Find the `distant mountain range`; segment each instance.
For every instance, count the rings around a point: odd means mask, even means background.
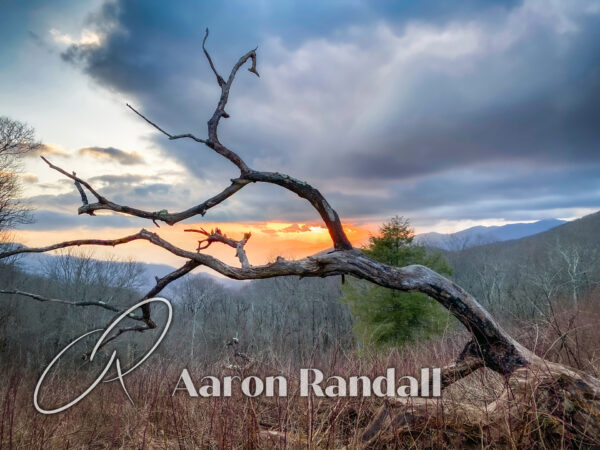
[[[471,258],[476,260],[483,255],[492,255],[494,259],[522,258],[528,255],[538,254],[549,248],[559,245],[568,248],[578,247],[589,250],[600,249],[600,211],[575,220],[570,221],[562,225],[540,233],[516,240],[492,243],[480,246],[476,246],[459,251],[446,252],[447,256],[453,259]]]
[[[538,234],[552,229],[566,223],[566,221],[555,219],[548,219],[530,223],[518,223],[499,226],[476,226],[454,233],[448,234],[444,234],[433,232],[416,235],[414,240],[416,243],[430,247],[450,251],[457,251],[481,245],[518,239]]]
[[[532,223],[519,223],[500,226],[475,226],[452,234],[430,233],[420,234],[415,237],[415,242],[430,247],[452,252],[470,249],[475,247],[515,240],[537,235],[556,228],[557,232],[565,228],[580,227],[582,222],[587,223],[593,218],[600,219],[600,212],[572,222],[568,222],[556,219],[543,220]],[[45,272],[44,268],[57,257],[49,254],[26,254],[21,257],[21,267],[28,272],[41,275]],[[155,277],[161,277],[172,271],[173,267],[167,265],[142,263],[145,271],[143,285],[145,290],[151,288],[155,282]],[[240,283],[212,275],[208,273],[201,274],[230,287],[239,287]]]
[[[584,279],[591,283],[600,279],[600,211],[540,233],[519,239],[476,246],[457,251],[445,251],[444,255],[454,270],[453,277],[462,287],[469,288],[473,285],[470,281],[473,277],[480,278],[483,272],[495,273],[494,277],[499,281],[510,283],[519,278],[521,269],[534,270],[537,266],[542,272],[555,263],[564,267],[574,263],[575,270],[585,273]],[[548,273],[556,275],[556,267]]]

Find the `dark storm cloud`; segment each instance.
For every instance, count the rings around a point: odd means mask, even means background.
[[[42,45],[42,41],[39,38],[39,34],[34,31],[29,30],[23,25],[29,22],[39,14],[40,9],[44,7],[48,3],[44,0],[30,0],[26,1],[18,0],[2,0],[1,4],[0,19],[0,57],[4,61],[16,60],[19,56],[19,42],[24,37],[28,37]],[[56,9],[72,7],[79,0],[57,0],[52,4]]]
[[[480,167],[469,170],[454,170],[428,177],[409,183],[397,183],[389,195],[381,196],[369,194],[348,195],[341,193],[332,193],[328,196],[333,206],[346,218],[372,215],[383,219],[398,214],[406,216],[415,222],[423,222],[441,217],[447,220],[502,218],[515,221],[534,220],[538,218],[570,217],[569,209],[576,205],[580,208],[600,209],[600,177],[595,176],[600,170],[600,164],[588,166],[574,166],[568,172],[559,167],[543,169],[529,169],[515,170],[511,165]]]
[[[212,29],[208,44],[216,64],[224,77],[238,56],[258,44],[260,80],[239,72],[228,109],[232,117],[221,125],[222,140],[238,150],[250,165],[267,170],[282,170],[315,183],[339,201],[340,212],[354,217],[382,215],[404,208],[417,216],[444,218],[509,217],[532,211],[548,211],[568,208],[590,207],[594,196],[581,186],[598,178],[596,174],[578,169],[582,180],[569,178],[573,167],[600,166],[600,15],[593,3],[528,1],[497,3],[471,1],[459,6],[445,2],[265,2],[260,5],[240,1],[224,6],[207,2],[143,3],[121,0],[105,4],[89,21],[103,37],[100,45],[73,45],[61,56],[80,67],[102,86],[130,96],[144,112],[173,133],[192,132],[201,136],[218,96],[218,88],[199,48],[206,24]],[[227,207],[210,212],[233,221],[274,216],[302,222],[305,209],[292,210],[281,195],[262,197],[262,190],[246,195],[249,202],[236,209]],[[230,178],[234,171],[207,150],[188,143],[168,143],[159,135],[158,142],[197,176],[213,180]],[[387,195],[337,194],[336,183],[350,176],[358,187],[379,182]],[[505,183],[464,168],[473,168],[497,163],[508,173],[512,164],[518,174]],[[451,205],[470,204],[454,213]]]
[[[85,156],[89,156],[97,159],[104,160],[115,161],[123,165],[127,165],[144,164],[144,159],[138,152],[128,152],[112,147],[86,147],[79,149],[78,154]]]
[[[593,77],[591,72],[573,81],[577,86],[564,86],[542,98],[523,99],[515,104],[492,106],[487,110],[455,114],[442,120],[433,116],[421,128],[392,133],[382,138],[375,138],[369,152],[356,151],[348,156],[350,173],[357,176],[380,177],[395,179],[434,172],[448,168],[467,165],[477,162],[509,161],[530,164],[559,162],[565,164],[600,161],[600,51],[599,45],[598,66],[589,68],[592,72],[597,71],[598,77]]]

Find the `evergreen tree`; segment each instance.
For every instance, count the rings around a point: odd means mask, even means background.
[[[444,308],[426,295],[419,293],[405,293],[352,279],[344,287],[344,300],[349,306],[357,333],[362,340],[377,345],[396,345],[422,338],[426,338],[442,331],[447,324],[450,317]],[[368,244],[362,251],[372,258],[383,263],[400,267],[412,264],[422,264],[442,274],[451,274],[451,268],[439,252],[428,252],[425,247],[413,243],[414,233],[408,220],[397,216],[382,225],[377,236],[371,236]]]

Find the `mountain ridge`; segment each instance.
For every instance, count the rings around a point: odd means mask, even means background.
[[[503,242],[512,240],[516,240],[541,233],[563,225],[569,222],[559,219],[546,219],[528,223],[517,223],[498,226],[475,226],[453,233],[444,234],[435,232],[420,234],[415,236],[414,242],[421,245],[448,251],[457,251],[476,246],[484,245],[496,242]]]

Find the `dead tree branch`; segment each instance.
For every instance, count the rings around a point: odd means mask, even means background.
[[[196,261],[188,261],[183,266],[156,280],[156,284],[140,301],[152,298],[159,294],[167,285],[187,274],[199,265]],[[98,348],[99,349],[116,339],[123,334],[131,331],[142,332],[148,330],[155,329],[157,325],[155,323],[151,318],[151,311],[150,304],[148,303],[141,307],[143,316],[139,317],[129,317],[146,322],[144,326],[128,327],[119,328],[115,333],[104,341],[102,343]],[[111,320],[105,327],[105,330],[112,322]],[[122,310],[117,312],[124,312],[125,308]],[[87,353],[84,357],[90,357]]]
[[[251,169],[238,154],[229,149],[219,141],[217,130],[221,117],[229,117],[225,110],[229,97],[230,90],[238,71],[249,59],[252,63],[249,71],[257,75],[256,64],[256,48],[242,56],[233,67],[227,81],[223,84],[219,82],[221,90],[221,95],[216,108],[208,123],[208,140],[199,139],[190,134],[174,136],[167,132],[129,105],[128,107],[147,122],[171,139],[183,137],[189,137],[205,145],[234,164],[240,171],[240,176],[232,181],[231,185],[220,193],[206,201],[180,213],[171,214],[164,210],[153,212],[146,211],[118,204],[99,196],[86,182],[79,181],[95,195],[98,200],[96,204],[84,205],[79,208],[79,214],[88,213],[102,209],[131,215],[156,221],[162,221],[171,225],[180,221],[198,214],[204,215],[208,209],[220,204],[247,184],[253,182],[262,182],[278,185],[294,193],[309,202],[318,212],[328,229],[335,248],[339,250],[351,249],[352,246],[345,233],[338,215],[319,191],[305,182],[277,172],[264,172]],[[64,170],[51,164],[45,159],[49,166],[77,182],[77,179]],[[206,53],[210,61],[210,56]]]
[[[220,204],[252,181],[238,178],[231,180],[231,185],[226,188],[221,192],[205,201],[186,210],[175,213],[170,213],[165,209],[153,212],[139,209],[128,206],[115,203],[101,196],[86,182],[77,176],[68,174],[65,170],[49,162],[46,158],[42,157],[45,162],[52,168],[72,179],[77,183],[86,187],[99,201],[95,203],[86,203],[87,197],[84,198],[85,192],[82,196],[83,205],[78,210],[78,214],[86,214],[93,215],[96,210],[108,210],[147,219],[154,221],[161,221],[166,223],[172,225],[188,218],[198,215],[204,216],[209,209]]]
[[[121,307],[117,307],[100,301],[96,302],[92,301],[80,301],[78,302],[52,298],[43,296],[33,293],[26,292],[16,289],[11,290],[0,290],[0,294],[11,295],[16,295],[28,297],[40,302],[48,302],[81,307],[94,306],[114,312],[122,312],[127,308]],[[143,320],[141,317],[133,316],[129,317],[135,320]]]
[[[199,252],[209,247],[213,242],[219,242],[234,248],[236,249],[236,256],[240,260],[242,267],[246,268],[250,266],[248,259],[245,252],[244,247],[251,236],[250,232],[244,234],[243,238],[241,240],[237,241],[229,237],[225,234],[218,228],[209,232],[200,227],[200,230],[192,229],[185,229],[184,232],[193,232],[200,233],[208,237],[206,239],[198,241],[197,251]]]
[[[243,280],[269,278],[290,275],[306,277],[321,277],[345,274],[349,274],[385,287],[408,292],[422,292],[437,300],[460,320],[473,335],[479,345],[486,365],[500,372],[506,374],[537,357],[510,337],[479,303],[465,291],[450,281],[427,267],[416,265],[399,268],[385,265],[369,258],[357,250],[346,250],[316,255],[292,262],[279,257],[275,262],[264,265],[237,268],[224,263],[215,257],[201,253],[187,251],[172,244],[157,235],[146,230],[120,239],[106,240],[87,239],[65,242],[42,248],[30,248],[16,249],[0,254],[0,259],[17,253],[44,252],[72,246],[90,245],[114,246],[137,240],[145,240],[176,255],[212,269],[221,274],[233,279]]]
[[[204,215],[208,209],[225,201],[249,183],[259,182],[277,185],[308,201],[319,214],[326,226],[333,242],[334,251],[294,261],[279,258],[274,262],[254,267],[248,263],[244,250],[249,234],[240,241],[235,241],[218,232],[196,231],[208,237],[200,242],[198,250],[206,249],[213,242],[220,242],[235,248],[243,267],[233,267],[207,254],[182,249],[146,230],[119,239],[107,240],[90,239],[69,241],[39,248],[19,248],[0,254],[0,259],[21,253],[44,252],[66,247],[84,245],[116,246],[138,240],[143,240],[187,260],[185,265],[159,280],[146,298],[155,295],[172,281],[202,265],[232,279],[245,280],[295,275],[302,277],[323,277],[348,274],[384,287],[406,292],[421,292],[436,300],[453,314],[471,333],[472,339],[456,362],[443,369],[443,384],[448,385],[484,365],[509,378],[516,379],[524,386],[523,396],[536,392],[531,383],[536,380],[547,394],[545,398],[559,398],[568,394],[584,410],[600,410],[600,381],[562,365],[550,363],[539,357],[512,338],[484,308],[471,295],[451,281],[427,267],[416,265],[399,268],[374,261],[352,246],[345,233],[338,215],[320,192],[308,183],[277,172],[264,172],[251,169],[241,156],[221,143],[218,136],[218,128],[221,118],[229,117],[226,110],[231,87],[240,68],[250,61],[249,71],[258,76],[256,68],[256,48],[241,57],[233,67],[226,82],[218,73],[206,48],[207,30],[203,43],[203,49],[221,92],[217,106],[208,123],[208,139],[200,139],[191,134],[172,135],[128,105],[139,116],[170,139],[190,138],[206,146],[235,165],[240,171],[239,177],[233,180],[231,185],[215,196],[185,211],[172,214],[165,210],[150,212],[115,203],[103,197],[84,180],[43,159],[49,166],[84,187],[98,200],[94,203],[81,206],[78,212],[90,214],[98,210],[107,210],[171,224],[199,214]],[[141,331],[155,327],[148,308],[142,312],[146,326],[119,330],[116,335],[132,330]],[[580,426],[583,419],[574,416],[572,420]],[[600,418],[593,424],[600,429]]]
[[[218,85],[221,87],[225,85],[225,81],[217,71],[209,54],[205,46],[206,41],[209,35],[209,30],[210,29],[206,28],[205,35],[202,44],[202,48],[211,68],[216,77]]]
[[[206,144],[207,142],[206,140],[198,138],[195,136],[189,133],[178,135],[173,135],[167,132],[162,128],[155,123],[150,120],[134,108],[128,103],[125,105],[130,109],[136,114],[152,126],[165,135],[171,140],[175,140],[185,138],[189,138],[197,142]]]
[[[105,241],[89,240],[58,244],[38,251],[46,251],[71,245],[117,245],[139,239],[146,240],[172,253],[210,268],[228,277],[236,279],[255,279],[287,275],[312,276],[324,276],[348,274],[394,289],[422,292],[437,300],[453,313],[471,332],[482,349],[482,357],[489,366],[503,373],[509,373],[515,368],[527,364],[534,355],[512,339],[470,295],[440,275],[422,266],[411,266],[403,268],[390,267],[372,260],[353,248],[345,233],[338,215],[319,191],[307,183],[277,172],[263,172],[250,169],[240,156],[219,142],[217,130],[221,117],[228,117],[225,111],[231,87],[239,70],[249,59],[252,63],[251,72],[256,73],[256,50],[251,50],[240,58],[233,67],[225,84],[219,82],[221,94],[218,104],[208,123],[208,139],[204,144],[240,168],[240,177],[227,189],[211,200],[192,208],[193,212],[199,212],[216,203],[223,201],[249,182],[264,182],[278,185],[309,201],[321,216],[329,231],[335,251],[326,255],[318,255],[298,261],[289,261],[279,258],[274,263],[262,266],[250,266],[242,261],[242,268],[234,268],[208,255],[190,252],[176,247],[162,239],[156,234],[143,230],[136,234],[117,240]],[[177,217],[169,216],[168,212],[150,213],[115,204],[101,196],[86,182],[45,161],[54,169],[85,186],[98,200],[98,205],[88,205],[86,211],[97,209],[106,209],[173,223],[190,213]],[[171,135],[139,113],[141,117],[166,135]]]
[[[188,260],[183,266],[156,280],[156,285],[140,300],[144,300],[152,298],[159,294],[162,290],[172,282],[187,274],[200,265],[198,261]],[[144,321],[152,328],[157,327],[151,319],[151,313],[150,304],[146,304],[142,306],[143,317]]]

